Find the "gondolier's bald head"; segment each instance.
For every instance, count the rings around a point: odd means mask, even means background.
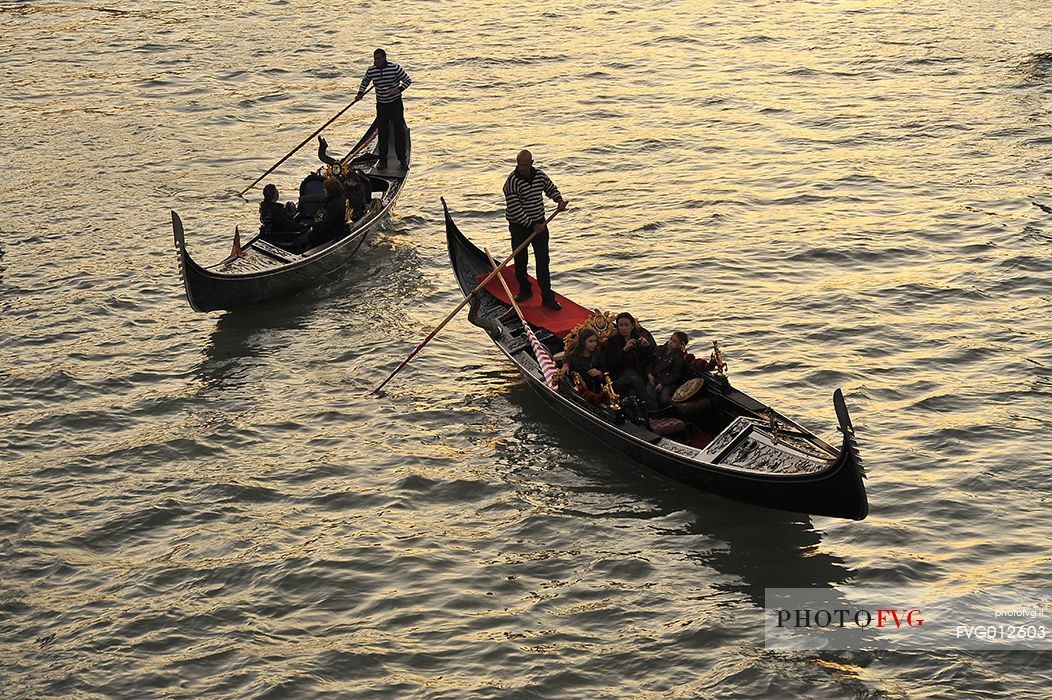
[[[528,174],[533,164],[533,160],[532,153],[528,150],[524,149],[518,153],[516,160],[518,171],[523,174]]]

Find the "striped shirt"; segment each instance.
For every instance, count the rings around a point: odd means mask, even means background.
[[[542,193],[558,202],[562,197],[556,186],[544,172],[534,168],[532,172],[532,177],[528,179],[518,174],[517,169],[510,174],[505,183],[503,189],[507,204],[506,217],[509,222],[517,223],[527,226],[542,222],[545,218],[545,210]]]
[[[361,82],[358,94],[361,98],[371,81],[375,86],[375,92],[378,103],[388,104],[400,100],[400,95],[412,82],[409,76],[398,64],[388,62],[382,67],[370,66]],[[398,92],[393,96],[388,96],[388,90],[392,88],[396,88]]]

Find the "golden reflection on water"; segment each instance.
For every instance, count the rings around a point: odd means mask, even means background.
[[[0,97],[8,201],[3,208],[4,441],[4,517],[13,640],[0,660],[31,693],[125,695],[145,678],[178,676],[186,694],[256,695],[269,684],[291,695],[430,688],[464,696],[494,687],[552,695],[751,694],[757,687],[805,697],[816,668],[830,692],[887,694],[946,670],[969,691],[1002,674],[996,658],[875,657],[862,668],[832,656],[809,665],[740,653],[758,644],[747,615],[762,605],[762,588],[792,578],[820,587],[918,579],[963,587],[1043,580],[1048,451],[1040,439],[1048,397],[1046,165],[1049,18],[1021,4],[947,7],[880,2],[514,6],[503,2],[366,4],[335,14],[311,1],[229,7],[140,4],[130,13],[69,5],[0,4],[9,91]],[[457,318],[378,400],[367,393],[457,301],[441,231],[441,195],[475,242],[507,250],[500,186],[525,146],[573,203],[552,225],[556,289],[587,305],[634,312],[660,339],[683,328],[697,353],[715,337],[727,351],[732,381],[818,430],[834,428],[828,395],[843,385],[858,429],[874,515],[860,524],[761,512],[677,487],[559,425],[480,330]],[[198,316],[185,307],[175,269],[168,209],[184,213],[193,252],[210,261],[227,253],[232,226],[256,227],[257,203],[232,196],[350,100],[374,46],[383,45],[415,78],[405,100],[415,148],[413,172],[391,227],[325,290],[243,316]],[[351,145],[373,115],[365,102],[325,132],[334,147]],[[288,194],[317,162],[310,144],[269,178]],[[563,684],[543,687],[553,663]]]

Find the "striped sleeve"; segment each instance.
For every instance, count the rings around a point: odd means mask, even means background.
[[[367,70],[360,84],[358,95],[359,97],[363,96],[367,88],[371,81],[371,70]]]
[[[529,221],[525,214],[520,195],[516,190],[514,172],[506,180],[503,190],[506,200],[506,217],[509,221],[522,224],[528,224]]]
[[[561,194],[552,180],[545,174],[544,177],[544,182],[543,191],[552,199],[556,201],[562,199]]]
[[[412,80],[405,71],[399,65],[398,73],[397,77],[401,92],[403,92],[412,84]]]

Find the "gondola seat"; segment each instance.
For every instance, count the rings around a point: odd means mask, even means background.
[[[302,181],[299,188],[298,217],[301,222],[309,222],[313,220],[315,215],[325,205],[324,178],[313,172]]]
[[[664,437],[671,437],[683,434],[687,432],[688,428],[687,424],[682,420],[671,417],[663,417],[661,418],[654,418],[649,421],[650,430],[655,433]]]

